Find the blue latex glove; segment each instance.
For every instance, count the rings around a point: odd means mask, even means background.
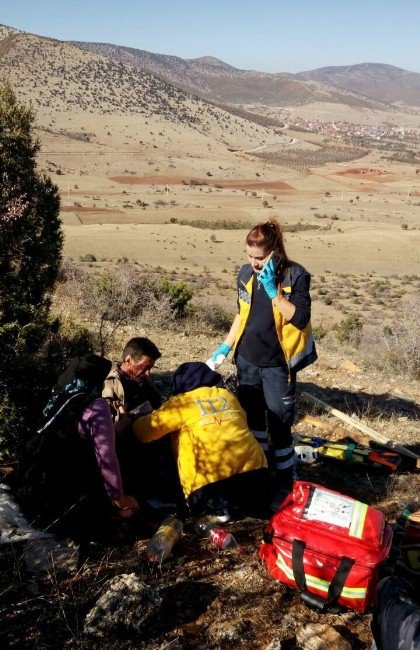
[[[267,263],[263,263],[263,269],[257,276],[258,282],[262,283],[267,294],[271,300],[277,296],[278,292],[277,279],[275,273],[275,269],[274,262],[272,259]]]
[[[227,345],[226,343],[222,343],[216,351],[212,354],[211,359],[214,362],[219,364],[223,362],[224,360],[223,358],[222,362],[219,358],[221,354],[225,359],[229,353],[231,349],[231,346]]]

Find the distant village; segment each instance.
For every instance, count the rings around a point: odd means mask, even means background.
[[[383,141],[388,143],[393,140],[397,142],[403,142],[407,145],[417,146],[420,145],[420,133],[415,130],[410,130],[390,124],[383,124],[379,126],[353,123],[343,121],[323,122],[319,120],[307,120],[300,118],[292,118],[285,123],[285,128],[307,131],[324,135],[335,139],[344,141],[350,139],[354,142],[366,138],[376,141]]]

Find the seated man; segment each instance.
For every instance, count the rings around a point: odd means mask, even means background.
[[[158,392],[149,378],[150,373],[161,353],[153,342],[143,337],[136,337],[129,340],[124,347],[121,363],[115,363],[106,379],[102,395],[109,403],[115,424],[119,421],[124,413],[128,413],[137,409],[142,406],[146,412],[159,407],[162,402]]]
[[[265,454],[254,438],[247,426],[245,413],[234,395],[223,387],[222,377],[202,362],[182,363],[173,376],[173,396],[158,409],[150,414],[139,418],[133,424],[134,435],[143,443],[157,440],[171,432],[173,447],[176,456],[180,481],[185,499],[193,516],[209,511],[227,521],[232,509],[239,508],[241,512],[265,511],[269,476]]]
[[[169,441],[159,441],[145,449],[140,446],[132,434],[131,426],[133,419],[141,413],[148,413],[162,405],[161,397],[150,379],[150,373],[161,353],[152,341],[144,337],[136,337],[129,340],[124,347],[121,363],[114,364],[105,381],[102,395],[109,403],[117,434],[116,447],[125,484],[130,493],[143,501],[156,500],[160,502],[171,501],[170,495],[177,486],[176,470],[172,456]]]
[[[111,361],[92,354],[73,359],[67,369],[59,378],[44,412],[44,420],[40,428],[29,442],[25,453],[12,484],[16,490],[16,495],[25,512],[37,526],[60,533],[80,536],[105,532],[113,519],[130,517],[137,513],[139,506],[137,500],[124,492],[119,462],[116,453],[114,428],[108,403],[100,396],[104,381],[111,367]]]

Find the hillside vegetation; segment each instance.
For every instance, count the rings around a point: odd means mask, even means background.
[[[250,104],[256,102],[267,105],[297,106],[318,101],[327,101],[333,103],[341,103],[351,106],[392,110],[392,107],[369,96],[368,92],[364,95],[349,88],[335,86],[329,81],[322,83],[318,80],[308,78],[304,80],[296,75],[285,73],[273,74],[235,68],[219,60],[206,57],[185,60],[178,57],[158,54],[111,44],[74,42],[82,48],[109,58],[158,75],[177,85],[216,101],[235,104]]]

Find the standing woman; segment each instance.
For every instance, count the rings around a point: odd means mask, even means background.
[[[276,489],[290,489],[293,481],[295,459],[291,429],[295,412],[296,372],[317,360],[317,356],[310,326],[311,302],[309,291],[310,275],[302,266],[288,259],[284,246],[282,230],[277,220],[272,219],[267,222],[255,225],[246,236],[246,251],[249,262],[240,269],[237,282],[239,311],[225,340],[210,358],[216,364],[222,363],[232,348],[237,367],[238,385],[238,398],[247,415],[248,425],[264,451],[268,452],[268,434],[274,449],[276,477],[275,484]]]

